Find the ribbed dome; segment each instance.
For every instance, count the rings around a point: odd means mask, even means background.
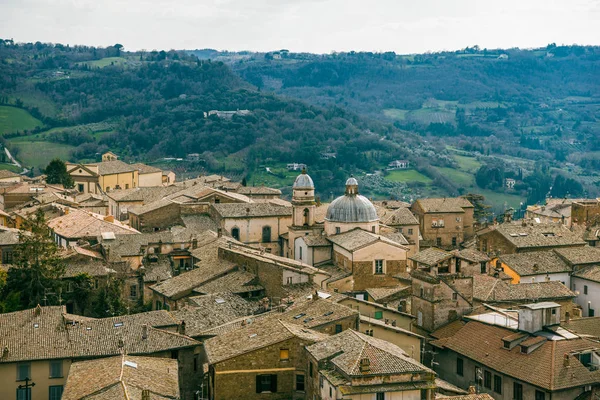
[[[345,184],[347,186],[351,185],[354,186],[358,186],[358,181],[353,177],[349,177]]]
[[[293,185],[293,189],[314,189],[314,185],[313,181],[309,175],[304,171],[295,179],[295,181]]]
[[[361,195],[347,195],[336,198],[329,206],[327,210],[326,219],[332,222],[342,222],[346,223],[359,222],[369,222],[378,220],[378,216],[375,208],[369,199]]]

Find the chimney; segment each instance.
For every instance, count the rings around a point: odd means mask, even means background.
[[[198,245],[198,241],[197,238],[194,237],[192,240],[192,249],[196,249]]]
[[[248,208],[250,207],[246,208],[246,213],[249,214],[250,212],[250,208]]]
[[[69,208],[67,207],[65,207],[64,211],[64,215],[68,215],[69,213]]]
[[[114,222],[114,216],[110,215],[108,215],[104,217],[104,221],[112,223]]]
[[[474,385],[470,385],[472,386],[469,386],[468,390],[468,394],[477,394],[476,387]]]
[[[122,338],[119,338],[118,342],[118,346],[121,350],[122,349],[124,348],[124,342]]]
[[[35,309],[34,311],[34,315],[37,316],[39,316],[41,313],[41,309],[42,309],[41,305],[38,304]]]
[[[241,323],[242,328],[243,327],[246,326],[247,322],[246,323],[246,319],[243,319]]]
[[[370,370],[370,360],[367,358],[362,358],[360,361],[360,372],[369,372]]]
[[[147,324],[143,324],[142,327],[142,339],[145,340],[148,338],[148,328]]]
[[[1,358],[3,359],[8,357],[9,351],[9,349],[6,345],[3,349],[2,353],[2,357]]]
[[[150,390],[146,389],[145,388],[142,392],[141,400],[150,400]]]
[[[180,325],[179,328],[179,332],[181,335],[185,335],[186,333],[186,324],[184,320],[182,320]]]
[[[313,295],[313,300],[315,301],[319,299],[319,296],[318,291],[314,291],[316,292]]]
[[[570,321],[570,314],[571,313],[567,312],[565,314],[565,322],[568,324]]]
[[[217,235],[218,237],[222,237],[222,228],[218,228],[217,231]]]
[[[537,263],[534,263],[533,266],[533,271],[536,272],[539,270],[539,267]]]
[[[570,362],[569,355],[570,354],[566,353],[564,355],[564,361],[563,363],[564,367],[570,367]]]

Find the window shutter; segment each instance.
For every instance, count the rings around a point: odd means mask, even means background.
[[[272,393],[276,393],[277,391],[277,375],[271,375],[271,391]]]
[[[261,377],[262,376],[258,375],[256,377],[256,393],[261,393]]]

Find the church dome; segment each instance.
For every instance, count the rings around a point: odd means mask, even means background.
[[[351,177],[346,181],[346,194],[337,198],[329,205],[326,215],[326,220],[332,222],[354,223],[361,222],[371,222],[379,219],[375,208],[371,201],[358,193],[358,183],[355,178]]]
[[[293,189],[314,189],[314,185],[313,181],[309,175],[307,174],[305,170],[303,170],[301,174],[296,178],[294,183],[293,185]]]

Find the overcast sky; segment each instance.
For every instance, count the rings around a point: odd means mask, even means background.
[[[554,42],[558,44],[600,44],[600,0],[371,0],[134,0],[0,0],[0,38],[11,38],[20,42],[51,42],[104,46],[120,43],[130,50],[142,49],[153,50],[215,48],[221,50],[247,50],[264,51],[285,48],[295,51],[323,53],[352,50],[387,51],[406,53],[458,49],[477,44],[482,48],[535,47]]]

